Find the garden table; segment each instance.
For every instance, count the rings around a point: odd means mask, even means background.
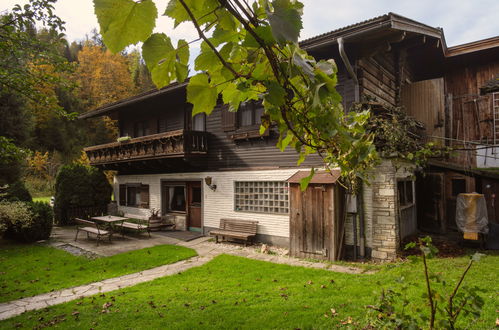
[[[108,229],[114,232],[115,226],[115,224],[119,223],[123,223],[124,221],[128,219],[128,218],[116,216],[108,215],[104,216],[100,216],[92,217],[91,219],[96,221],[103,222],[107,224]]]

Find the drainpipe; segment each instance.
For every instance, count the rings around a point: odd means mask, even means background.
[[[359,102],[360,97],[359,94],[359,83],[358,79],[345,51],[344,44],[344,39],[340,36],[337,40],[339,52],[341,58],[345,66],[350,77],[354,80],[355,88],[355,102]]]
[[[364,225],[365,225],[364,221],[365,219],[363,203],[363,191],[362,184],[360,185],[357,201],[357,208],[359,216],[359,250],[360,248],[359,254],[361,258],[365,258],[365,237],[364,230],[365,232]]]

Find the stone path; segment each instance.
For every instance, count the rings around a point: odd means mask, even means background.
[[[357,274],[363,273],[368,274],[373,272],[365,272],[358,268],[337,265],[333,265],[326,263],[310,262],[290,257],[259,253],[254,247],[245,248],[230,244],[216,244],[207,240],[210,239],[205,237],[189,242],[177,242],[177,245],[193,248],[197,251],[198,256],[172,264],[165,265],[135,273],[108,279],[102,281],[34,296],[4,303],[0,303],[0,321],[20,314],[27,311],[40,309],[70,301],[83,297],[116,290],[182,272],[193,267],[201,266],[221,254],[227,254],[265,261],[282,264],[322,269],[338,272]]]

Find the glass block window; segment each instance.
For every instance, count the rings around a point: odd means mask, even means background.
[[[265,213],[287,214],[289,211],[289,190],[287,182],[277,181],[235,181],[235,211]]]

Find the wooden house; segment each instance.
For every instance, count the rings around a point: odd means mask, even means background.
[[[80,118],[107,116],[117,120],[121,141],[85,148],[92,166],[116,171],[115,190],[120,210],[129,215],[148,216],[150,209],[161,209],[161,213],[175,221],[179,229],[207,232],[217,227],[221,218],[234,218],[259,221],[257,240],[291,248],[294,255],[334,260],[340,256],[339,247],[346,245],[348,251],[381,260],[394,259],[402,239],[416,232],[416,189],[413,167],[396,159],[386,159],[374,170],[371,185],[365,185],[356,207],[352,207],[348,221],[341,226],[335,225],[339,210],[345,207],[343,192],[331,178],[320,177],[324,182],[314,182],[305,193],[297,193],[295,179],[313,168],[322,168],[321,158],[312,155],[300,166],[296,166],[297,156],[294,150],[279,151],[276,147],[277,131],[271,128],[261,137],[258,131],[264,109],[253,103],[246,103],[235,113],[227,111],[227,107],[220,103],[209,117],[202,114],[191,117],[191,105],[186,102],[186,83],[175,83],[164,88],[137,95],[83,114]],[[402,106],[407,87],[421,81],[441,77],[441,69],[448,51],[441,29],[434,28],[395,14],[391,13],[302,41],[300,45],[316,58],[335,59],[339,69],[339,91],[342,96],[345,109],[365,96],[371,96],[382,106]],[[302,206],[310,202],[309,197],[317,204],[317,212],[298,216]],[[442,135],[439,122],[438,117],[433,129]],[[443,96],[435,96],[436,103]]]

